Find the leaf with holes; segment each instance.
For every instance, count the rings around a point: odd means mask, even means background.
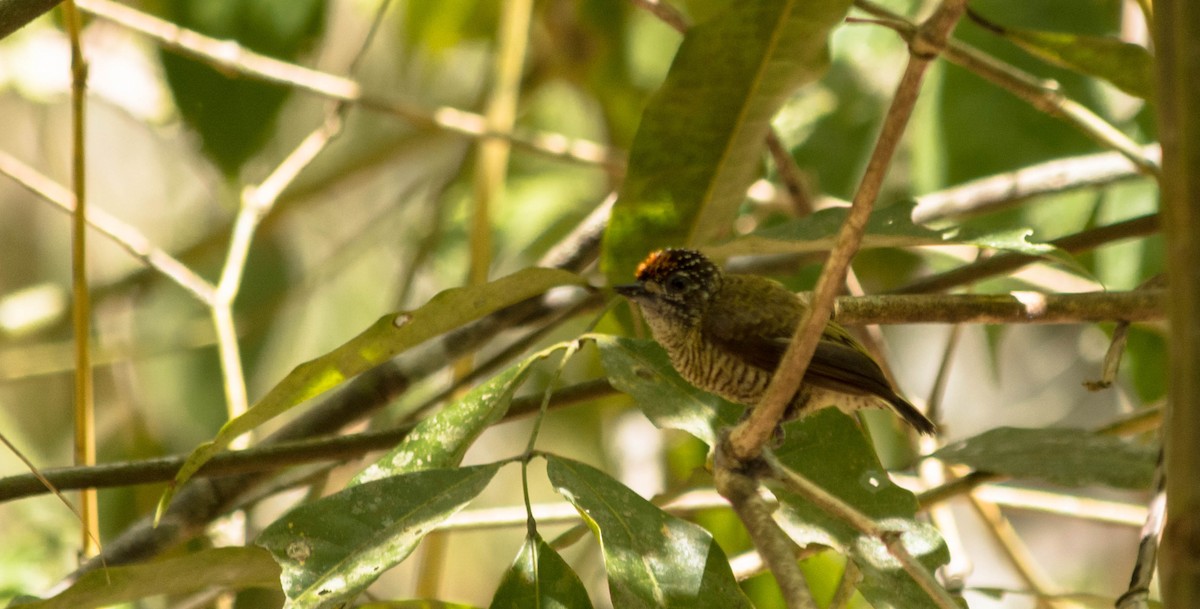
[[[785,444],[775,452],[782,463],[877,522],[885,529],[899,532],[904,546],[931,571],[944,564],[950,559],[945,543],[933,527],[915,520],[917,502],[912,493],[892,483],[870,444],[853,419],[833,409],[824,409],[802,419],[785,425]],[[800,495],[780,486],[771,486],[784,508],[779,514],[786,531],[800,545],[820,544],[835,548],[852,560],[863,574],[857,589],[874,605],[916,609],[935,606],[929,596],[901,567],[879,540],[864,536],[841,519],[817,507]]]
[[[480,493],[499,469],[499,463],[464,468],[427,470],[370,481],[296,508],[267,527],[255,542],[269,550],[282,569],[281,581],[291,609],[321,609],[340,606],[360,593],[386,570],[402,561],[434,526],[463,507]]]

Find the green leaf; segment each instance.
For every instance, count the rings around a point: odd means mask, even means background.
[[[291,609],[336,607],[355,597],[385,571],[405,559],[433,526],[459,510],[480,493],[499,469],[499,463],[464,468],[427,470],[370,481],[310,503],[301,505],[267,527],[255,543],[267,548],[282,568],[281,581]]]
[[[600,541],[604,554],[613,606],[628,609],[713,608],[733,609],[751,606],[734,579],[726,557],[707,531],[697,525],[669,515],[599,470],[578,462],[548,455],[548,475],[556,490],[575,506]]]
[[[948,550],[935,528],[914,520],[918,505],[913,494],[893,484],[871,446],[853,419],[833,409],[823,409],[800,420],[785,425],[785,444],[775,453],[783,464],[844,501],[889,530],[902,531],[901,539],[911,554],[932,570],[948,562]],[[788,533],[801,545],[819,544],[834,548],[847,555],[861,570],[863,578],[858,587],[863,596],[875,606],[890,606],[916,609],[934,606],[932,600],[902,568],[878,540],[864,536],[840,519],[811,504],[791,491],[773,486],[772,490],[784,507],[781,513]]]
[[[527,376],[532,364],[566,345],[559,345],[542,351],[507,369],[486,382],[481,384],[457,401],[447,406],[434,415],[423,420],[405,438],[400,444],[359,473],[349,484],[354,485],[388,476],[422,470],[457,466],[468,448],[483,431],[502,418],[507,411],[515,392]]]
[[[490,605],[490,609],[588,609],[592,607],[585,588],[577,575],[569,566],[535,531],[526,540],[515,562],[506,573]]]
[[[274,128],[276,117],[289,92],[287,87],[251,78],[240,78],[172,50],[162,49],[161,56],[165,76],[184,120],[199,133],[205,151],[227,175],[234,175],[242,164],[265,144]],[[252,50],[283,60],[296,60],[320,34],[324,26],[325,0],[207,0],[200,2],[189,0],[167,0],[164,6],[165,17],[180,26],[224,40],[232,40]]]
[[[745,199],[746,189],[760,171],[764,140],[774,115],[798,86],[816,79],[829,65],[827,42],[830,30],[842,21],[850,4],[848,0],[755,0],[736,3],[689,29],[679,47],[664,84],[649,100],[631,149],[628,170],[606,234],[602,265],[611,283],[627,279],[646,252],[658,246],[706,243],[729,231],[737,209]]]
[[[705,252],[718,258],[749,254],[800,253],[827,251],[831,248],[848,213],[848,207],[834,207],[818,211],[806,217],[781,223],[765,229],[759,230],[721,245],[703,248]],[[916,203],[911,201],[880,208],[873,213],[865,229],[861,249],[946,244],[946,233],[916,224],[911,219]]]
[[[646,415],[656,426],[686,431],[712,446],[715,442],[715,429],[735,423],[742,412],[742,407],[695,387],[679,376],[670,363],[664,350],[655,341],[631,339],[611,336],[595,336],[596,343],[600,350],[601,360],[612,386],[631,396]]]
[[[582,278],[570,272],[556,269],[529,268],[484,285],[450,289],[437,294],[425,305],[413,311],[386,315],[356,337],[329,353],[298,366],[247,411],[223,425],[214,439],[197,447],[187,459],[160,500],[156,517],[161,516],[177,488],[189,479],[213,456],[224,449],[236,438],[297,405],[319,395],[421,343],[498,310],[543,293],[552,287],[585,284]]]
[[[912,216],[916,203],[908,201],[878,209],[872,215],[865,229],[860,249],[962,244],[1016,252],[1036,256],[1067,255],[1054,246],[1044,243],[1031,242],[1032,229],[1022,228],[993,231],[961,231],[956,228],[937,230],[912,222]],[[830,250],[848,213],[848,207],[835,207],[818,211],[806,217],[781,223],[749,234],[720,245],[702,248],[711,256],[718,258],[750,254],[810,253]]]
[[[126,566],[115,566],[88,572],[67,589],[51,598],[18,605],[24,609],[87,609],[131,602],[156,595],[182,595],[213,587],[236,589],[253,587],[278,588],[280,569],[267,553],[260,548],[230,547],[200,550],[186,555]]]
[[[1038,479],[1066,486],[1103,485],[1118,488],[1144,490],[1150,487],[1157,458],[1157,449],[1078,429],[1025,429],[1004,427],[991,430],[977,436],[948,445],[933,455],[950,463],[967,465],[979,470],[1022,478]]]
[[[1004,27],[1001,32],[1003,36],[1032,54],[1054,64],[1108,81],[1123,92],[1152,102],[1155,94],[1154,75],[1154,58],[1146,48],[1111,37],[1018,29]]]
[[[435,600],[420,599],[420,600],[384,601],[371,602],[355,605],[353,609],[478,609],[477,606],[458,603]]]

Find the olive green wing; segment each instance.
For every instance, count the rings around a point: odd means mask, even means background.
[[[836,334],[819,342],[804,377],[803,382],[823,388],[854,395],[874,395],[887,402],[893,410],[921,433],[929,434],[935,432],[935,426],[909,402],[894,391],[877,363],[842,330],[842,334]],[[778,366],[792,336],[791,328],[784,336],[763,336],[761,330],[764,325],[755,325],[746,321],[755,319],[756,315],[729,311],[725,319],[714,319],[713,323],[719,331],[706,333],[706,338],[723,351],[761,369],[773,372]]]
[[[886,401],[895,412],[921,433],[934,434],[937,427],[915,407],[893,389],[877,363],[864,350],[840,343],[821,340],[805,375],[805,382],[846,393],[874,395]]]

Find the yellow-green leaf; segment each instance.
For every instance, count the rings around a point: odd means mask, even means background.
[[[191,454],[160,501],[156,518],[161,517],[177,488],[189,479],[212,457],[223,450],[236,438],[297,405],[321,394],[419,344],[503,308],[543,293],[553,287],[585,284],[581,277],[571,272],[555,269],[529,268],[483,285],[450,289],[437,294],[425,305],[415,310],[386,315],[356,337],[331,352],[298,366],[246,412],[226,423],[213,440],[200,445]]]

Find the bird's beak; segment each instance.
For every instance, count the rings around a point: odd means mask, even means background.
[[[635,301],[647,297],[649,294],[643,286],[643,285],[639,283],[629,284],[613,286],[614,291],[626,297]]]

